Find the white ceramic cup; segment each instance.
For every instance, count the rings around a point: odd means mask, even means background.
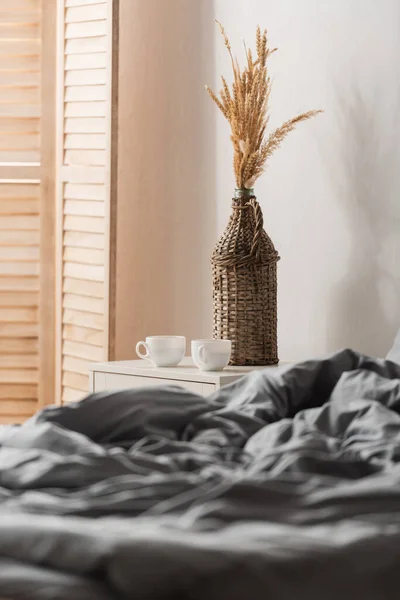
[[[138,342],[136,346],[136,352],[141,359],[149,359],[155,366],[160,367],[176,366],[181,362],[185,355],[186,347],[186,338],[183,336],[150,336],[145,338],[147,340]],[[144,355],[140,349],[143,346],[146,352]]]
[[[231,355],[231,350],[232,344],[230,340],[223,340],[208,339],[204,340],[192,340],[191,345],[192,357],[195,364],[200,370],[207,371],[221,371],[228,365]]]

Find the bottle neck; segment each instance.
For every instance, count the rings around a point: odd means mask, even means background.
[[[254,189],[252,188],[235,188],[234,197],[236,199],[247,198],[254,197]]]

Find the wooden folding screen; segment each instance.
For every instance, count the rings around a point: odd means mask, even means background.
[[[20,423],[43,405],[78,400],[88,391],[88,363],[110,358],[113,354],[113,302],[115,290],[114,182],[116,175],[116,115],[118,0],[0,0],[0,423]]]
[[[19,422],[32,414],[38,406],[39,360],[40,252],[40,160],[41,154],[40,125],[41,103],[41,0],[0,0],[0,7],[0,423]]]
[[[59,276],[57,291],[58,318],[56,323],[58,361],[57,368],[57,396],[63,402],[74,401],[84,396],[88,389],[88,363],[107,359],[110,355],[110,305],[112,301],[111,280],[112,224],[112,177],[115,100],[116,20],[117,2],[110,0],[59,0],[59,73],[63,74],[59,81],[58,147],[59,154],[58,177],[57,269]]]

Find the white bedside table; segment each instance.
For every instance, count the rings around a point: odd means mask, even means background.
[[[286,363],[268,367],[229,367],[219,372],[202,372],[193,363],[191,358],[187,357],[177,367],[155,367],[145,360],[122,361],[99,363],[89,365],[89,383],[91,392],[162,385],[178,385],[200,395],[207,396],[211,394],[222,386],[234,381],[251,371],[256,370],[268,369],[275,370]]]

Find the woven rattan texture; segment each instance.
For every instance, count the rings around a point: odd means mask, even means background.
[[[277,332],[277,263],[279,256],[271,240],[263,228],[263,215],[255,196],[245,198],[233,199],[233,210],[227,227],[215,248],[211,260],[213,267],[213,311],[214,321],[213,334],[215,339],[232,339],[232,348],[231,365],[269,365],[278,363]]]

